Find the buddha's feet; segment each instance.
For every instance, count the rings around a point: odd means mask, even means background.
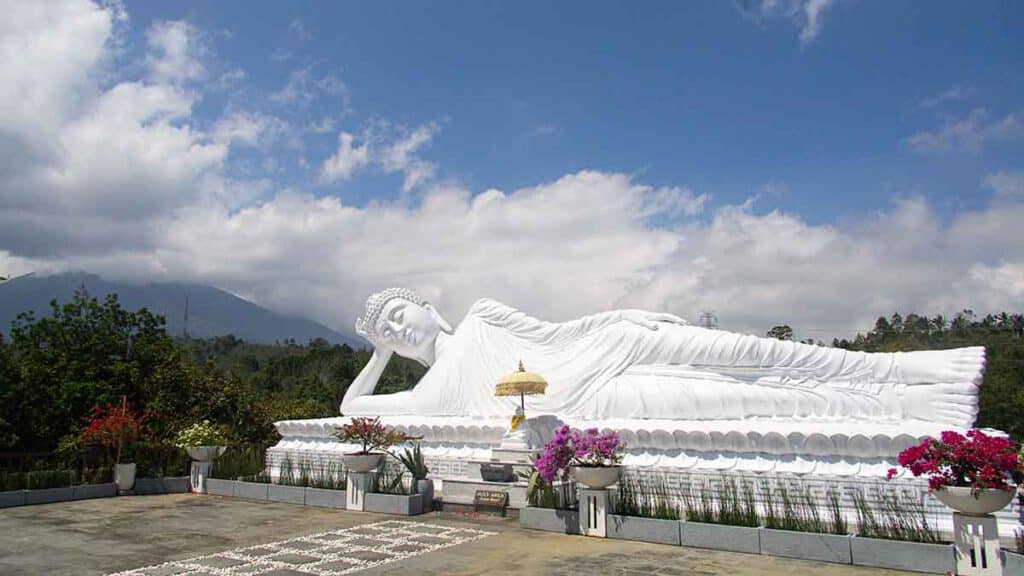
[[[898,360],[905,385],[901,393],[901,404],[906,415],[912,418],[944,423],[964,428],[973,426],[978,410],[978,388],[983,378],[985,363],[985,352],[982,346],[949,350],[903,353]]]

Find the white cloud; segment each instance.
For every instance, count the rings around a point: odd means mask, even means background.
[[[919,103],[922,108],[931,108],[947,102],[954,102],[963,100],[969,92],[969,89],[957,84],[949,88],[943,92],[937,95],[923,99]]]
[[[199,122],[192,113],[203,86],[181,86],[188,73],[166,73],[143,80],[98,84],[111,40],[115,10],[69,2],[38,11],[35,3],[14,3],[1,23],[0,66],[7,75],[0,87],[0,105],[14,113],[0,116],[0,274],[83,269],[122,279],[170,279],[215,284],[284,312],[302,314],[348,331],[369,292],[392,284],[419,289],[455,322],[475,298],[493,296],[541,317],[559,320],[618,306],[666,310],[694,320],[702,310],[715,309],[724,328],[761,334],[773,324],[790,323],[799,335],[827,338],[872,326],[875,315],[901,312],[949,313],[966,306],[979,310],[1019,309],[1024,281],[1024,236],[1015,233],[1024,217],[1021,172],[997,172],[983,181],[994,191],[991,205],[942,220],[923,198],[902,199],[886,211],[841,225],[810,223],[798,215],[765,208],[752,199],[737,206],[709,206],[709,196],[680,186],[653,187],[622,173],[583,171],[517,190],[477,190],[433,184],[434,165],[421,156],[440,131],[435,122],[403,129],[377,121],[359,133],[340,133],[337,151],[320,169],[339,180],[365,168],[403,175],[403,187],[415,187],[420,195],[359,206],[283,188],[270,180],[236,181],[226,176],[226,159],[233,145],[258,143],[273,129],[273,118],[235,109],[212,122]],[[978,139],[956,136],[957,146]],[[307,73],[306,87],[317,79]]]
[[[271,143],[289,129],[288,124],[279,118],[268,114],[238,111],[230,113],[218,119],[212,131],[212,136],[215,141],[227,144],[233,143],[250,146],[265,146]]]
[[[321,179],[326,182],[332,182],[349,179],[355,171],[368,164],[370,160],[368,144],[354,146],[355,137],[347,132],[340,132],[338,137],[339,143],[337,151],[330,157],[325,160],[321,168]]]
[[[436,165],[421,158],[417,153],[429,144],[439,129],[436,122],[427,123],[412,130],[396,129],[386,122],[377,120],[366,128],[360,138],[363,144],[355,145],[356,136],[344,131],[339,133],[337,151],[322,163],[320,173],[321,182],[332,182],[349,179],[356,171],[371,165],[378,166],[383,173],[401,173],[403,177],[402,192],[406,193],[426,183],[436,173]]]
[[[964,150],[976,153],[987,145],[1018,138],[1024,136],[1024,116],[1012,112],[1001,118],[992,119],[990,114],[983,108],[977,108],[961,119],[947,118],[942,127],[935,131],[920,131],[906,138],[903,143],[910,149],[917,152],[939,152],[957,150]]]
[[[202,79],[207,71],[200,60],[205,51],[198,29],[184,21],[159,21],[152,25],[147,32],[147,42],[149,49],[146,60],[152,78],[158,82],[179,82]]]
[[[312,34],[301,20],[296,19],[291,21],[288,28],[289,33],[295,35],[300,41],[307,41],[312,39]]]
[[[337,76],[329,73],[320,75],[315,75],[313,65],[292,70],[289,74],[288,80],[282,88],[270,94],[269,99],[275,103],[292,106],[309,106],[323,95],[335,100],[340,112],[347,113],[349,107],[348,98],[348,89],[344,82]]]
[[[802,45],[807,45],[817,38],[821,30],[823,17],[826,11],[836,4],[838,0],[741,0],[737,4],[742,14],[757,20],[768,18],[786,18],[799,29],[799,38]]]

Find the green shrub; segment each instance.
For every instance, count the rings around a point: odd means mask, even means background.
[[[865,537],[931,543],[941,543],[939,533],[930,522],[922,499],[900,495],[898,491],[875,487],[875,493],[880,505],[876,508],[870,503],[859,488],[851,493],[857,517],[857,534]]]
[[[250,445],[238,445],[229,447],[224,454],[214,460],[211,472],[213,478],[234,480],[243,477],[254,477],[264,474],[265,468],[265,450],[262,446]]]
[[[25,485],[26,489],[44,489],[68,487],[75,485],[77,482],[77,473],[72,470],[40,470],[25,473]]]

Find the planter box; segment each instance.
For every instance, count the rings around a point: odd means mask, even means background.
[[[519,518],[520,526],[531,529],[570,534],[580,534],[579,513],[575,510],[564,510],[534,507],[524,507],[519,510]]]
[[[681,522],[674,520],[666,520],[607,514],[606,533],[608,538],[632,540],[653,543],[680,545],[681,541]]]
[[[63,487],[61,488],[26,490],[25,492],[26,504],[39,504],[68,501],[73,500],[74,491],[73,487]]]
[[[364,510],[367,512],[401,515],[417,515],[423,513],[423,499],[421,495],[398,495],[371,493],[365,494],[365,505]]]
[[[137,495],[145,495],[187,493],[191,491],[190,481],[189,477],[164,477],[162,478],[141,478],[136,480],[135,486],[133,492]]]
[[[113,497],[117,495],[117,488],[115,483],[102,483],[104,484],[79,485],[73,487],[73,499],[77,500],[98,498]]]
[[[287,485],[269,484],[267,487],[267,493],[266,500],[292,504],[304,505],[305,491],[304,487]]]
[[[809,560],[847,564],[851,564],[851,536],[821,533],[793,531],[761,528],[761,554]]]
[[[213,495],[230,497],[234,496],[234,490],[236,481],[223,479],[207,478],[206,481],[206,493]]]
[[[852,540],[852,562],[857,565],[943,574],[956,572],[956,563],[955,548],[953,544],[933,544],[861,537],[855,536]]]
[[[1004,576],[1019,576],[1024,575],[1024,555],[1003,549],[1002,554],[1002,564]]]
[[[5,508],[25,505],[26,498],[25,490],[15,490],[9,491],[0,492],[0,508]]]
[[[681,522],[681,542],[683,546],[687,546],[755,554],[760,554],[760,529],[756,527],[735,526],[693,522]]]
[[[260,483],[237,481],[234,484],[234,497],[256,500],[267,500],[269,488],[270,484],[264,483]]]
[[[345,508],[347,494],[345,490],[322,489],[307,487],[305,490],[305,505],[308,506],[341,509]]]

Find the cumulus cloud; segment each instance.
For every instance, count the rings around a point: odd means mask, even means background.
[[[817,38],[821,30],[823,18],[826,11],[838,2],[835,0],[738,0],[737,5],[743,14],[757,20],[776,18],[786,18],[799,29],[799,38],[802,45],[807,45]]]
[[[355,144],[356,138],[353,134],[343,131],[339,133],[337,150],[321,164],[320,180],[328,183],[350,179],[356,171],[373,164],[385,173],[401,173],[403,177],[402,192],[406,193],[420,186],[432,178],[436,171],[436,164],[420,157],[419,151],[430,143],[439,128],[433,121],[410,130],[392,127],[389,123],[377,120],[364,130],[360,138],[361,144]]]
[[[149,49],[146,58],[146,63],[154,80],[162,82],[179,82],[201,79],[207,72],[201,60],[204,49],[198,29],[184,21],[160,21],[151,26],[147,33],[147,42]]]
[[[988,145],[1017,138],[1024,136],[1024,116],[1016,113],[1011,113],[995,119],[983,108],[975,108],[964,119],[947,118],[942,127],[934,131],[920,131],[906,138],[903,143],[910,149],[917,152],[939,152],[961,150],[976,153]]]
[[[422,192],[413,198],[357,205],[288,188],[270,180],[238,181],[228,178],[227,156],[233,146],[257,144],[276,124],[271,116],[231,109],[211,122],[198,122],[193,111],[202,86],[181,84],[192,73],[162,74],[138,80],[99,84],[116,16],[113,10],[71,0],[42,11],[33,3],[13,3],[0,27],[26,49],[14,50],[0,42],[0,65],[8,75],[0,87],[0,105],[14,112],[0,117],[0,274],[86,269],[117,279],[191,281],[219,286],[280,311],[308,316],[348,332],[368,293],[393,284],[417,288],[455,323],[476,297],[493,296],[540,317],[560,320],[619,306],[666,310],[694,320],[702,310],[715,310],[724,329],[761,333],[774,324],[790,323],[799,335],[827,338],[872,325],[875,316],[899,310],[946,314],[965,306],[983,310],[1018,309],[1024,287],[1024,236],[1012,233],[1024,219],[1021,172],[994,172],[982,182],[992,190],[992,204],[943,220],[922,197],[899,199],[887,210],[843,225],[810,223],[797,214],[775,210],[755,198],[738,205],[711,206],[709,194],[680,186],[653,186],[627,174],[584,170],[515,190],[477,190],[435,183],[434,165],[421,156],[440,131],[434,122],[403,129],[378,120],[357,133],[341,132],[337,150],[319,168],[337,181],[369,168],[403,175],[403,186]],[[166,51],[148,47],[159,58]]]

